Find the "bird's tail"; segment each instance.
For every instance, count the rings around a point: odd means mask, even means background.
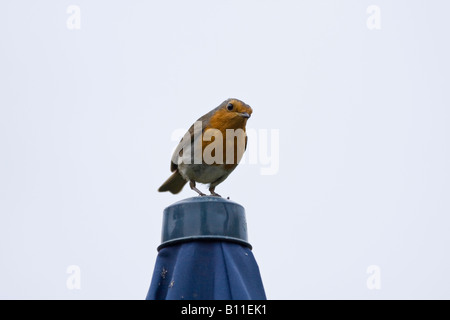
[[[170,191],[171,193],[175,194],[179,193],[187,182],[181,175],[178,171],[177,169],[163,184],[158,190],[160,192]]]

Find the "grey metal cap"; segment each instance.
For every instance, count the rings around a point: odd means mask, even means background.
[[[239,204],[232,201],[217,197],[209,196],[195,197],[182,200],[171,205],[164,210],[161,244],[157,249],[159,250],[167,246],[177,243],[196,240],[215,240],[236,242],[252,248],[248,242],[247,229],[247,225],[245,215],[245,209]]]

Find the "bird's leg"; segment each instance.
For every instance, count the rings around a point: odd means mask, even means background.
[[[190,188],[195,191],[200,195],[198,196],[206,196],[205,194],[200,191],[200,190],[196,188],[196,184],[195,181],[191,180],[189,186],[190,184]]]
[[[218,194],[213,190],[215,190],[215,186],[211,186],[209,189],[209,192],[210,190],[212,196],[215,196],[220,197],[222,196]]]

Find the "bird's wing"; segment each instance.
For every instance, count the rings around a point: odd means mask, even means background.
[[[194,123],[186,133],[179,143],[174,152],[171,159],[171,166],[170,168],[173,173],[178,167],[178,162],[179,158],[183,156],[183,150],[190,144],[194,141]],[[200,121],[202,124],[202,134],[208,125],[210,121],[211,116],[221,107],[219,106],[206,114],[199,118],[196,122]],[[200,136],[196,138],[201,138]]]

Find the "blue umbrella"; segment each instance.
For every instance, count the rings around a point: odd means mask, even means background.
[[[261,300],[266,298],[258,266],[251,250],[251,246],[247,241],[247,229],[244,207],[234,202],[216,197],[196,197],[180,201],[164,209],[164,215],[162,235],[162,243],[158,248],[158,255],[150,287],[147,296],[147,300],[214,300]]]

